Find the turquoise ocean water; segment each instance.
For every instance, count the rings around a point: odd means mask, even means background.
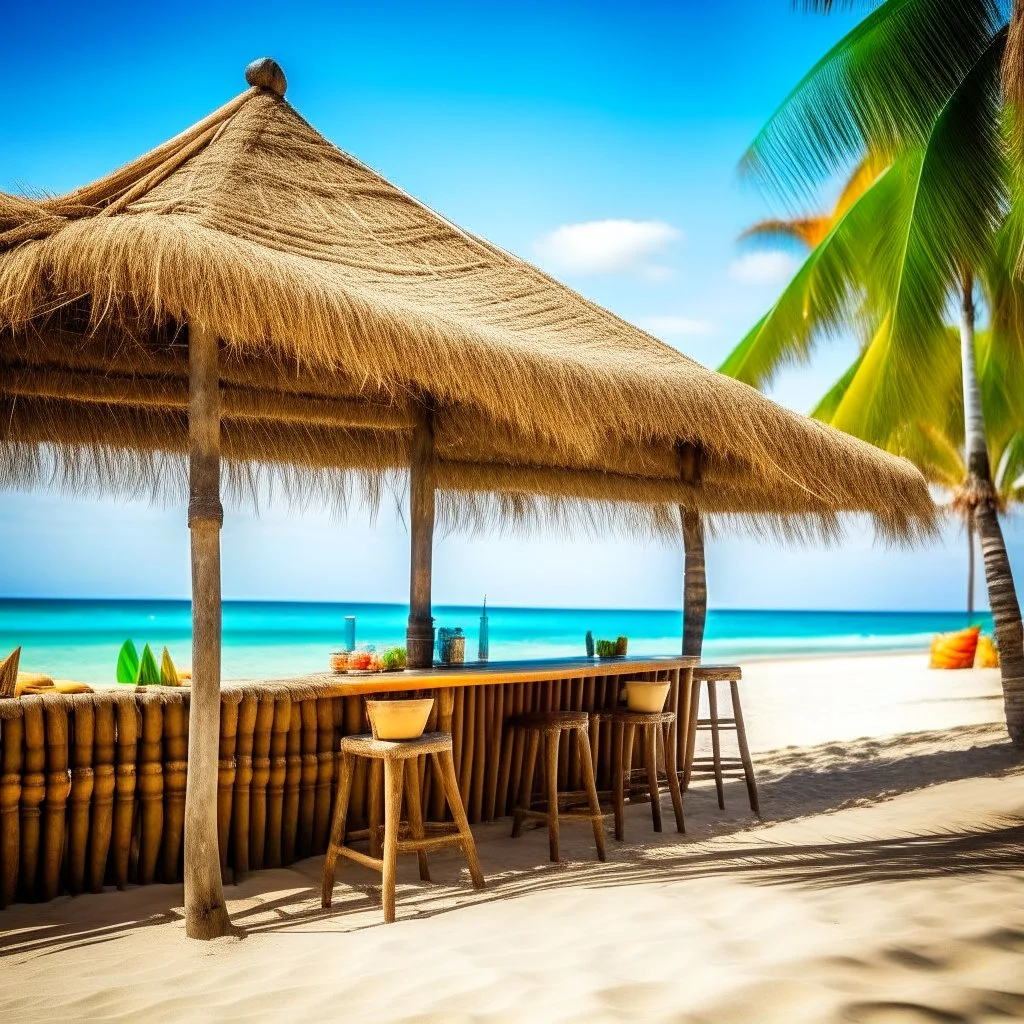
[[[49,600],[4,600],[0,600],[0,658],[17,645],[23,646],[22,668],[87,682],[112,682],[118,649],[129,636],[140,646],[149,641],[157,655],[165,644],[179,665],[190,665],[190,607],[187,601]],[[329,653],[343,646],[345,615],[356,615],[357,643],[383,647],[404,642],[407,608],[402,605],[251,602],[224,602],[223,678],[279,677],[327,669]],[[704,656],[709,661],[729,661],[755,657],[844,652],[926,650],[933,633],[961,628],[969,623],[964,613],[771,611],[711,610],[708,617]],[[680,650],[681,614],[678,610],[617,610],[490,608],[489,615],[491,660],[582,655],[587,629],[598,639],[628,635],[630,654],[672,654]],[[442,606],[435,608],[436,626],[462,626],[467,634],[466,660],[476,658],[480,608]],[[990,616],[980,614],[973,619],[991,630]]]

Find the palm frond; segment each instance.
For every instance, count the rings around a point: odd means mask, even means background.
[[[913,420],[928,408],[930,382],[920,368],[928,364],[931,349],[940,346],[946,330],[944,318],[949,297],[957,291],[964,268],[984,263],[989,257],[992,237],[1006,205],[1004,168],[1000,130],[998,71],[1004,39],[1000,33],[942,109],[924,146],[907,152],[887,176],[902,183],[885,220],[875,227],[869,288],[888,312],[865,354],[864,362],[833,418],[834,425],[869,440],[884,438],[895,416]]]
[[[909,147],[924,144],[940,111],[990,45],[993,35],[1005,24],[1006,14],[998,0],[887,0],[871,12],[806,74],[762,129],[741,161],[741,169],[785,193],[804,194],[869,151],[891,159]]]
[[[870,241],[882,223],[889,219],[889,208],[898,201],[903,188],[897,172],[886,171],[838,220],[825,238],[809,256],[771,309],[728,356],[719,371],[760,388],[770,383],[783,366],[807,361],[821,338],[841,331],[853,316],[860,316],[863,308],[863,286],[867,279]]]

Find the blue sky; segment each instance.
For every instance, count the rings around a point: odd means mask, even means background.
[[[552,271],[575,288],[714,367],[770,303],[793,264],[792,253],[741,250],[734,240],[745,225],[773,210],[767,199],[736,174],[737,161],[760,125],[803,73],[855,20],[848,14],[821,17],[795,13],[789,0],[745,0],[733,3],[447,4],[263,4],[90,5],[87,19],[80,5],[16,5],[8,12],[2,52],[9,97],[0,111],[0,189],[60,192],[93,179],[185,128],[244,88],[244,64],[263,53],[277,57],[289,77],[288,99],[325,135],[449,218]],[[183,510],[52,496],[0,495],[0,596],[187,596],[188,542]],[[959,608],[963,601],[965,557],[962,535],[911,554],[874,546],[866,532],[855,530],[842,550],[793,550],[737,539],[716,540],[709,553],[711,603],[721,607]],[[439,542],[435,562],[435,600],[476,602],[485,590],[493,603],[667,607],[679,604],[680,552],[613,541],[485,541],[448,537]],[[225,596],[239,598],[405,600],[408,570],[407,536],[390,508],[374,525],[270,508],[259,517],[230,513],[223,539]],[[821,352],[811,368],[785,374],[772,395],[801,412],[808,410],[849,361],[852,346]],[[49,25],[74,25],[73,38],[55,52]],[[1024,531],[1010,525],[1011,554],[1024,565]]]

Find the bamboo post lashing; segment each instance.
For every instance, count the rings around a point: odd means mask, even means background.
[[[239,701],[222,699],[218,764],[218,778],[217,801],[218,854],[222,879],[227,875],[233,804],[234,788],[237,769],[236,762],[236,753],[238,737]]]
[[[184,830],[185,796],[187,772],[188,734],[187,729],[188,723],[186,710],[183,700],[171,698],[163,707],[163,830],[160,872],[164,881],[170,883],[179,879],[179,863]]]
[[[71,779],[67,819],[67,889],[74,896],[86,889],[88,870],[87,859],[90,828],[90,813],[95,785],[94,753],[95,745],[95,711],[90,695],[83,695],[85,699],[68,698],[74,712],[71,721],[72,746],[71,751]]]
[[[217,335],[202,325],[190,321],[188,333],[189,365],[189,505],[188,514],[192,578],[192,665],[184,844],[184,877],[186,934],[193,938],[212,938],[225,934],[230,926],[223,894],[217,829],[217,789],[218,779],[222,620],[220,538],[224,512],[220,500],[221,444],[220,393]]]
[[[127,886],[132,867],[132,839],[135,814],[137,779],[136,759],[141,720],[140,712],[134,700],[119,700],[116,706],[116,749],[115,794],[111,840],[111,866],[114,882],[118,889],[123,889]]]
[[[9,715],[0,720],[0,910],[14,901],[17,894],[19,871],[20,841],[20,825],[19,808],[23,785],[24,745],[24,723],[22,705],[20,700],[15,708],[5,704],[5,711],[10,708]]]
[[[238,707],[234,789],[232,797],[232,831],[231,846],[233,853],[233,881],[237,884],[245,878],[250,868],[250,823],[251,789],[253,778],[253,752],[258,703],[255,694],[247,693],[242,698]]]
[[[37,883],[40,860],[40,848],[41,808],[46,792],[46,757],[44,716],[41,696],[21,697],[24,705],[24,763],[20,803],[20,871],[19,886],[24,900],[33,902],[37,897]]]
[[[53,899],[59,894],[66,833],[66,806],[70,790],[68,716],[67,705],[63,699],[44,701],[44,721],[46,736],[46,781],[42,828],[42,873],[39,897],[43,902]]]

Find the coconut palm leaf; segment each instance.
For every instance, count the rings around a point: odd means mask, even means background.
[[[1007,23],[1006,4],[997,0],[888,0],[872,11],[811,69],[767,122],[743,158],[741,168],[785,192],[803,195],[869,151],[892,158],[910,148],[924,143],[940,110],[985,52],[995,33]]]
[[[868,275],[870,241],[880,223],[887,222],[892,205],[899,202],[903,187],[897,176],[887,169],[837,221],[821,243],[813,250],[772,308],[738,345],[720,367],[720,371],[757,387],[766,386],[784,366],[808,361],[821,338],[841,332],[853,317],[867,316],[863,309],[865,283]]]
[[[856,374],[832,419],[835,426],[869,440],[883,442],[897,420],[915,419],[926,414],[932,382],[919,369],[928,365],[933,348],[942,348],[948,300],[956,292],[967,267],[985,264],[1006,199],[999,104],[998,70],[1006,35],[1000,32],[992,39],[983,56],[942,107],[924,147],[912,149],[893,165],[901,186],[899,200],[889,209],[889,219],[875,228],[869,289],[888,310],[865,354],[860,374]],[[974,154],[968,163],[962,157],[964,145]]]

